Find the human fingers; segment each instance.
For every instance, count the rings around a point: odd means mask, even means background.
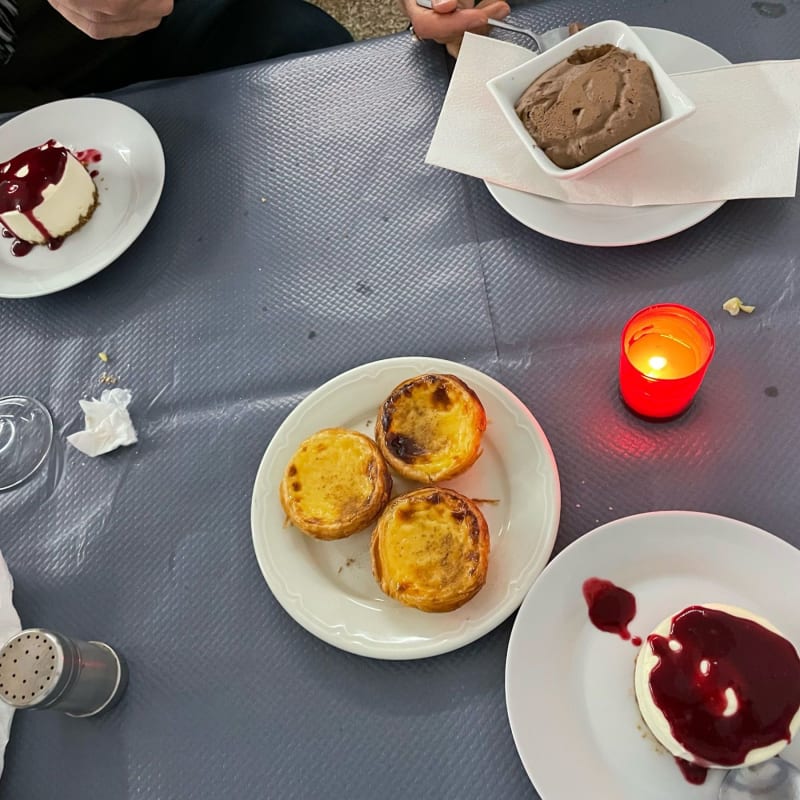
[[[487,18],[502,19],[509,15],[511,9],[509,3],[504,0],[481,0],[474,6],[476,10],[484,12]]]
[[[460,38],[466,31],[477,32],[486,32],[488,26],[487,19],[490,15],[500,20],[510,12],[506,3],[498,0],[493,0],[484,8],[461,8],[447,14],[438,14],[423,10],[421,14],[412,12],[411,19],[415,34],[422,39],[432,39],[440,43],[446,43],[452,40]]]
[[[449,13],[458,8],[465,7],[473,7],[475,4],[475,0],[429,0],[429,3],[424,6],[419,5],[415,0],[397,0],[397,3],[403,13],[410,18],[421,9],[425,8],[429,8],[440,13]]]
[[[117,21],[100,22],[86,18],[68,8],[62,7],[57,0],[50,0],[51,4],[56,11],[75,27],[91,38],[97,40],[101,40],[135,35],[157,27],[161,20],[161,17],[149,19],[123,22]]]
[[[60,8],[68,10],[89,20],[104,23],[108,21],[132,21],[136,19],[145,19],[167,16],[172,12],[175,0],[56,0]]]
[[[93,39],[103,39],[116,38],[135,35],[154,28],[158,26],[164,16],[171,11],[172,3],[169,1],[167,13],[160,13],[163,6],[154,12],[150,9],[143,9],[132,17],[119,17],[99,11],[95,8],[76,9],[68,0],[49,0],[52,7],[70,23]]]

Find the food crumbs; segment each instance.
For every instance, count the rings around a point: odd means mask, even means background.
[[[108,354],[102,351],[98,353],[98,357],[101,361],[106,362],[110,361],[109,360]]]
[[[354,563],[355,563],[355,558],[349,557],[346,561],[345,565],[349,567],[350,566]]]
[[[494,505],[498,505],[500,501],[499,499],[472,498],[472,501],[477,504],[481,503],[485,503]]]
[[[750,314],[755,310],[755,306],[744,304],[739,297],[732,297],[723,303],[722,308],[732,316],[738,315],[740,311]]]

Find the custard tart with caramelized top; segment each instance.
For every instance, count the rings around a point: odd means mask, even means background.
[[[358,432],[341,428],[330,428],[319,431],[303,441],[295,452],[285,470],[279,492],[281,503],[289,521],[304,533],[319,539],[328,540],[341,539],[363,529],[373,522],[384,508],[390,497],[392,486],[392,479],[382,455],[372,440]]]
[[[405,381],[395,388],[379,409],[375,430],[375,438],[381,452],[391,468],[404,478],[425,483],[449,479],[463,472],[473,464],[481,453],[481,439],[486,427],[486,415],[483,406],[474,391],[462,380],[452,374],[424,374]]]
[[[404,604],[428,612],[446,612],[454,610],[473,598],[485,583],[490,553],[490,536],[486,521],[477,505],[468,498],[455,491],[439,487],[426,487],[399,496],[390,502],[380,517],[371,539],[371,558],[374,577],[384,593]]]

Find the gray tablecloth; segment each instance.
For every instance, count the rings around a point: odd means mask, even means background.
[[[270,594],[252,552],[249,522],[250,489],[263,451],[283,417],[313,388],[351,366],[394,355],[431,355],[463,361],[500,379],[530,407],[552,442],[562,481],[563,509],[556,552],[601,522],[638,512],[671,508],[697,509],[737,517],[800,544],[796,521],[800,428],[797,423],[800,207],[794,199],[732,202],[688,232],[645,246],[607,250],[583,248],[543,238],[506,216],[479,182],[422,163],[449,77],[442,48],[403,35],[196,79],[137,88],[115,95],[150,120],[166,149],[167,179],[159,209],[139,240],[112,266],[75,288],[41,299],[0,302],[0,385],[5,393],[32,393],[52,409],[61,446],[49,468],[20,490],[0,495],[0,545],[16,581],[16,602],[23,622],[117,645],[131,663],[131,685],[121,704],[106,716],[81,722],[53,713],[23,712],[15,718],[0,795],[17,800],[59,797],[148,798],[534,798],[514,747],[504,707],[504,658],[512,620],[463,650],[423,661],[385,662],[356,657],[322,643],[295,624]],[[711,320],[719,348],[697,402],[686,416],[670,424],[650,425],[626,413],[617,396],[618,337],[624,320],[636,309],[662,300],[687,303]],[[514,12],[536,28],[609,17],[689,33],[736,61],[799,56],[800,4],[721,0],[547,0]],[[81,426],[78,397],[99,393],[97,351],[111,352],[125,385],[132,389],[140,444],[94,461],[63,445],[63,436]],[[720,304],[735,293],[758,307],[753,317],[729,318]]]

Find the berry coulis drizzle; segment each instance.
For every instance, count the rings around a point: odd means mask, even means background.
[[[660,661],[649,674],[649,685],[654,701],[668,719],[673,737],[701,761],[726,766],[741,765],[750,751],[791,738],[790,725],[800,706],[800,659],[793,645],[784,638],[754,621],[704,606],[690,606],[672,617],[669,638],[652,633],[646,641]],[[582,588],[591,621],[599,630],[615,634],[639,647],[643,640],[631,636],[628,628],[636,613],[636,600],[632,593],[604,579],[590,578],[585,581]],[[708,767],[676,757],[676,763],[687,782],[699,786],[706,781]],[[669,646],[670,639],[681,643],[677,650]],[[730,689],[735,690],[735,705],[731,707]]]
[[[606,580],[598,578],[590,578],[583,582],[583,595],[587,604],[590,619],[595,626],[602,631],[616,634],[625,640],[629,640],[637,647],[642,644],[641,638],[637,636],[632,637],[627,627],[636,615],[636,603],[634,595],[630,592]]]
[[[689,783],[695,785],[704,785],[708,772],[708,768],[675,756],[674,760],[685,780]]]
[[[99,169],[89,169],[90,165],[98,163],[102,160],[102,153],[96,149],[91,148],[75,152],[75,156],[82,165],[88,170],[91,177],[94,178],[99,175]]]
[[[77,151],[73,154],[84,166],[88,168],[89,164],[98,163],[102,160],[102,155],[100,151],[96,149],[90,148],[83,150]]]
[[[791,642],[756,622],[721,610],[691,605],[672,618],[670,638],[652,634],[646,640],[659,661],[650,673],[649,684],[654,701],[669,720],[673,737],[702,761],[725,766],[742,764],[749,752],[783,740],[791,741],[790,724],[800,705],[800,658]],[[668,645],[671,639],[680,642],[682,648],[675,650]]]

